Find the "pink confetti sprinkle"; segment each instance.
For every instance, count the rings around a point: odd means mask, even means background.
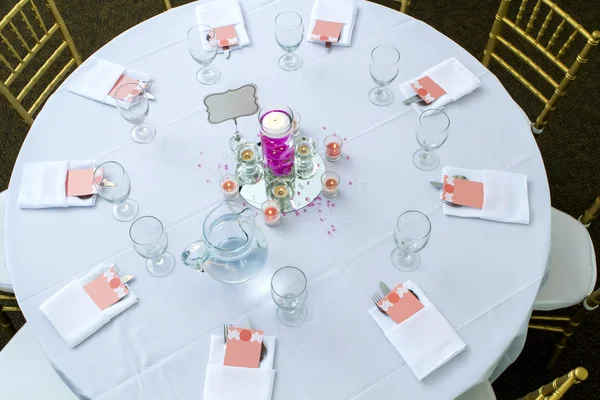
[[[300,191],[297,191],[297,195],[300,195]]]
[[[221,168],[221,164],[219,162],[218,164],[218,168]]]
[[[321,128],[324,130],[328,129],[324,126]]]
[[[327,200],[327,203],[331,203],[331,200]]]
[[[310,207],[314,206],[314,202],[311,202],[309,205]]]
[[[324,219],[322,218],[319,219],[321,220],[319,221],[324,222]]]
[[[337,231],[334,227],[333,232],[337,232]]]
[[[283,212],[282,215],[283,216],[285,217],[287,214],[286,212]]]
[[[307,211],[306,207],[305,209],[302,210],[306,213]]]
[[[327,231],[328,235],[332,236],[331,235],[331,232],[329,231]]]
[[[200,169],[202,166],[200,163],[196,165],[199,167]]]
[[[203,155],[204,154],[203,151],[199,151],[201,152],[198,154]]]
[[[321,166],[319,162],[317,165],[318,168]]]
[[[336,205],[335,204],[331,204],[331,207],[335,207]]]
[[[295,215],[298,216],[300,215],[299,211],[295,211]]]
[[[317,196],[316,198],[317,200],[321,200],[323,199],[319,196]]]
[[[332,225],[331,224],[331,228],[334,228],[336,226]]]
[[[228,169],[228,164],[225,164],[224,167],[227,172]]]
[[[318,202],[317,205],[320,206],[321,204],[321,202]]]
[[[322,210],[320,209],[318,209],[318,212],[322,212]]]
[[[347,138],[343,138],[344,143],[346,140],[347,142]]]
[[[310,198],[309,197],[305,197],[306,202],[307,201],[310,201]]]
[[[354,183],[351,181],[350,180],[349,185],[352,185]]]
[[[208,179],[207,178],[206,183],[211,183],[210,179]]]
[[[310,185],[310,181],[307,181],[307,185]]]
[[[346,156],[346,160],[349,160],[349,156]]]
[[[248,204],[245,202],[243,202],[243,206],[246,206]]]

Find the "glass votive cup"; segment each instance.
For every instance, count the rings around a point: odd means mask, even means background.
[[[221,192],[223,196],[226,200],[235,200],[239,195],[239,186],[237,177],[233,174],[227,174],[220,178],[219,184]]]
[[[276,201],[285,202],[293,197],[293,189],[290,184],[286,181],[281,179],[274,179],[269,185],[268,189],[270,192],[270,197]]]
[[[295,146],[295,164],[294,164],[296,176],[302,179],[308,179],[314,175],[315,171],[315,166],[313,158],[318,151],[318,147],[316,142],[314,139],[302,136],[297,139]]]
[[[293,110],[293,122],[294,132],[293,136],[296,137],[300,134],[300,130],[301,116],[296,110]]]
[[[322,193],[324,197],[332,198],[338,195],[338,189],[340,181],[340,176],[336,172],[330,171],[326,171],[321,177],[322,189]]]
[[[281,210],[278,202],[271,199],[267,199],[262,205],[262,211],[265,224],[269,227],[274,227],[278,226],[281,222]]]
[[[341,158],[343,141],[339,136],[335,135],[330,135],[324,139],[326,159],[332,162],[339,160]]]

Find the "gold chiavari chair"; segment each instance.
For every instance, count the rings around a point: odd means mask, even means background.
[[[22,312],[18,306],[4,306],[0,303],[0,327],[6,331],[10,338],[17,332],[11,320],[5,312]],[[6,295],[0,294],[0,301],[7,300],[12,301],[16,301],[15,296],[11,295]]]
[[[165,11],[167,11],[171,9],[172,7],[170,0],[163,0]]]
[[[556,379],[551,383],[545,385],[523,397],[517,400],[557,400],[562,399],[566,392],[574,385],[586,380],[588,377],[588,371],[582,367],[578,367],[563,376]],[[474,387],[457,398],[456,400],[495,400],[496,397],[490,383],[487,381]]]
[[[400,3],[400,9],[399,7],[400,12],[407,14],[408,14],[409,9],[411,4],[411,0],[393,0],[395,1],[399,3]]]
[[[582,224],[587,228],[589,228],[592,222],[600,213],[600,194],[591,205],[585,210],[583,214],[579,219]]]
[[[570,83],[575,80],[582,65],[588,61],[588,55],[593,47],[597,46],[600,39],[600,31],[589,32],[551,0],[537,0],[527,23],[523,19],[527,6],[528,0],[522,0],[514,21],[507,17],[511,0],[501,0],[484,53],[482,60],[484,66],[489,67],[490,61],[494,60],[506,69],[523,84],[540,100],[544,103],[544,108],[532,125],[532,132],[541,133],[548,122],[549,118],[556,108],[560,98],[564,96]],[[548,98],[512,66],[503,59],[496,51],[497,44],[501,44],[533,69],[548,83],[554,88],[553,94]],[[504,25],[508,26],[511,30],[526,41],[545,56],[563,75],[559,83],[550,74],[543,70],[541,66],[501,35]],[[560,60],[576,39],[579,34],[587,41],[570,67]],[[572,32],[557,52],[553,52],[553,48],[562,31],[569,26],[573,28]],[[542,4],[550,8],[536,35],[533,30],[538,14],[542,8]],[[561,21],[547,41],[544,36],[554,15]]]
[[[47,23],[50,18],[43,16],[38,5],[43,0],[19,0],[9,13],[0,20],[0,86],[0,92],[8,101],[11,107],[15,109],[23,120],[30,126],[33,122],[33,116],[58,83],[66,76],[70,69],[81,64],[81,58],[74,44],[71,36],[57,8],[54,0],[44,0],[51,15],[52,24]],[[48,70],[61,56],[66,49],[70,54],[67,62],[33,101],[29,101],[30,105],[24,105],[25,98]],[[60,36],[59,43],[50,56],[43,64],[23,86],[21,90],[17,92],[15,81],[20,82],[24,80],[22,74],[28,66],[33,67],[32,61],[48,43],[54,43],[57,32]]]

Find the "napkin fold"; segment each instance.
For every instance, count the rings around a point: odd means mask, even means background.
[[[69,347],[73,348],[93,334],[113,318],[137,302],[137,296],[129,288],[129,293],[119,301],[102,311],[85,291],[83,287],[105,272],[110,266],[101,262],[87,274],[78,280],[73,280],[43,303],[40,308],[58,332],[63,338]]]
[[[308,42],[312,42],[323,43],[319,41],[311,39],[311,34],[313,31],[317,20],[342,23],[343,25],[338,42],[332,43],[333,46],[342,46],[347,47],[351,45],[352,35],[356,20],[358,10],[355,4],[354,0],[315,0],[311,15],[311,19],[306,37]]]
[[[385,335],[401,356],[411,370],[420,381],[446,363],[465,349],[466,345],[460,337],[435,306],[429,300],[417,284],[407,280],[403,286],[414,291],[425,307],[398,325],[388,316],[383,314],[375,307],[370,309],[369,313],[383,331]]]
[[[442,173],[442,181],[444,175],[450,176],[459,175],[465,176],[474,181],[482,182],[484,189],[484,200],[482,209],[467,207],[453,207],[443,203],[443,214],[456,216],[478,218],[507,223],[529,224],[530,218],[527,185],[527,177],[523,174],[486,170],[481,171],[454,167],[444,167]]]
[[[196,8],[196,15],[198,24],[203,25],[207,25],[213,28],[218,28],[231,25],[234,25],[238,40],[238,45],[234,46],[230,46],[230,50],[232,50],[246,46],[250,43],[249,37],[245,28],[242,10],[237,0],[215,0],[217,1],[201,2]],[[219,47],[218,52],[222,54],[223,48]]]
[[[77,70],[69,80],[68,90],[78,95],[116,107],[115,100],[109,93],[123,73],[124,74],[134,79],[145,81],[151,81],[151,75],[141,72],[98,58],[93,57],[88,60],[80,67]]]
[[[225,350],[222,336],[211,336],[211,348],[204,386],[204,400],[238,400],[242,398],[257,400],[271,400],[272,396],[275,373],[273,368],[276,337],[264,336],[264,343],[267,348],[267,356],[260,364],[260,368],[248,368],[227,366],[223,365]]]
[[[446,105],[457,100],[470,93],[481,86],[481,81],[467,68],[455,58],[453,57],[443,61],[435,66],[427,70],[422,74],[410,80],[400,84],[400,90],[405,98],[410,98],[416,94],[415,90],[411,87],[411,83],[414,83],[425,76],[429,76],[434,81],[447,92],[427,106],[418,105],[418,101],[410,105],[419,113],[431,108],[437,109],[441,109]]]
[[[95,194],[86,199],[72,196],[66,196],[66,176],[69,169],[84,169],[95,168],[95,161],[84,160],[82,161],[63,161],[26,163],[23,168],[21,183],[17,204],[21,208],[37,209],[59,207],[78,207],[91,206],[95,205],[97,195]]]

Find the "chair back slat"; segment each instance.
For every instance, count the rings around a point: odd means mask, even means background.
[[[579,31],[575,30],[574,31],[565,42],[557,54],[556,57],[558,59],[564,55],[573,42],[574,42],[578,32]]]
[[[65,78],[69,71],[81,63],[81,59],[63,19],[59,13],[54,0],[45,0],[46,9],[37,6],[35,2],[40,0],[19,0],[15,6],[0,20],[0,42],[5,48],[0,47],[0,94],[7,98],[9,103],[27,123],[31,125],[33,121],[33,114],[37,111],[60,81]],[[48,76],[51,69],[61,70],[55,76]],[[39,59],[45,57],[44,61],[32,63],[34,59]],[[49,24],[43,20],[54,22]]]
[[[520,20],[521,22],[523,16],[526,9],[527,4],[528,0],[522,0],[521,4],[519,8],[517,16],[515,20],[515,25],[518,26],[519,26]]]
[[[525,33],[528,34],[532,31],[534,24],[535,21],[537,17],[538,12],[540,11],[541,7],[542,0],[538,0],[535,6],[531,15],[528,23],[526,27]]]
[[[553,15],[553,10],[551,9],[548,13],[544,20],[536,38],[535,42],[540,42],[540,41],[548,27]]]
[[[518,400],[560,400],[570,388],[574,385],[584,381],[588,378],[588,372],[584,367],[579,367],[556,379],[553,382],[543,386],[537,390],[530,393],[526,396]]]
[[[564,27],[566,21],[567,20],[563,19],[556,29],[555,31],[549,40],[545,48],[546,50],[550,50],[553,45],[554,45]]]

